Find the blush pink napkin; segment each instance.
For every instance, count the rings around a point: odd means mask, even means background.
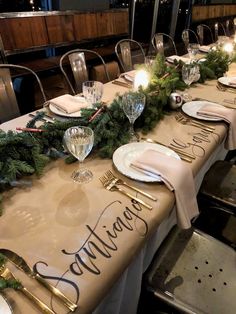
[[[68,94],[64,94],[66,95],[59,96],[55,98],[50,100],[50,103],[56,107],[57,109],[62,111],[68,114],[76,112],[83,108],[87,107],[87,104],[84,98],[83,97],[73,96]]]
[[[181,161],[173,157],[168,156],[154,150],[147,150],[133,162],[132,162],[131,166],[140,171],[153,176],[159,175],[164,183],[169,189],[175,193],[177,212],[177,220],[178,224],[181,228],[186,229],[191,227],[191,219],[199,214],[198,205],[197,206],[195,186],[191,169],[188,165]]]
[[[229,150],[233,150],[236,149],[236,110],[234,109],[225,108],[224,106],[216,105],[215,106],[211,105],[203,105],[202,108],[198,110],[197,114],[202,116],[209,117],[215,117],[220,118],[229,124],[229,128],[227,137],[225,143],[225,148]]]

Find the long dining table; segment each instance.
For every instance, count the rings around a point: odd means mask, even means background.
[[[92,153],[84,162],[93,174],[93,180],[87,184],[77,185],[71,178],[71,174],[78,165],[74,163],[69,165],[62,158],[49,164],[40,178],[33,176],[31,185],[23,188],[15,188],[4,193],[4,212],[0,220],[0,247],[9,249],[22,256],[33,269],[55,286],[74,302],[78,304],[77,313],[115,314],[122,313],[136,313],[141,288],[142,276],[150,264],[156,251],[171,229],[177,222],[174,194],[161,182],[147,183],[133,180],[119,173],[110,159],[101,159]],[[205,124],[215,128],[214,132],[207,132],[193,125],[179,123],[176,119],[176,111],[173,111],[162,119],[146,137],[156,140],[164,145],[176,145],[183,151],[193,154],[195,158],[189,165],[193,172],[196,189],[198,191],[205,173],[216,160],[224,159],[227,153],[224,144],[227,133],[227,124],[221,121],[213,122],[206,121]],[[156,197],[158,201],[153,201],[138,193],[135,195],[150,204],[154,208],[150,210],[119,193],[106,190],[98,179],[108,170],[112,170],[118,177],[146,192]],[[70,312],[62,303],[34,280],[18,270],[9,263],[9,267],[25,286],[57,313],[62,314]],[[224,104],[225,99],[234,99],[234,95],[229,91],[221,91],[216,88],[216,79],[202,84],[195,84],[188,91],[191,96]],[[33,305],[17,291],[9,289],[4,292],[7,297],[15,314],[40,313],[39,309]],[[110,82],[104,85],[103,102],[110,103],[117,93],[121,94],[127,91],[126,87],[118,86]],[[24,127],[30,119],[29,115],[25,115],[0,125],[1,130],[14,130],[18,127]],[[233,65],[230,71],[235,71]]]

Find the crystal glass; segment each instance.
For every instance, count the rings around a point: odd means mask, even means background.
[[[85,81],[84,83],[83,81],[82,88],[83,94],[88,104],[92,107],[92,105],[96,104],[96,103],[100,102],[103,94],[103,83],[102,83],[98,81]]]
[[[86,157],[92,149],[94,140],[94,133],[92,129],[88,127],[82,126],[76,126],[70,128],[66,130],[63,138],[63,145],[73,156],[77,158],[80,163],[80,169],[73,172],[72,174],[72,178],[75,182],[82,183],[86,183],[92,180],[93,175],[91,171],[83,167],[83,162]]]
[[[188,87],[195,81],[196,77],[196,71],[192,65],[190,64],[184,64],[182,68],[182,78],[185,83]],[[189,101],[193,98],[188,93],[184,93],[182,96],[185,102]]]
[[[144,95],[140,93],[134,93],[128,93],[122,96],[122,108],[130,123],[130,141],[133,142],[137,142],[139,138],[137,134],[135,133],[134,128],[134,123],[136,120],[141,114],[144,109],[145,105],[145,95]]]
[[[196,56],[199,51],[200,47],[200,45],[196,43],[189,43],[187,48],[190,60],[195,60]]]
[[[146,66],[151,68],[155,62],[156,58],[156,56],[154,55],[148,55],[146,56],[145,57],[145,64]]]

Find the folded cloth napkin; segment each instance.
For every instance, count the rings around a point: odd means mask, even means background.
[[[199,50],[203,52],[209,52],[212,47],[210,46],[203,45],[201,46],[200,46]]]
[[[134,70],[127,72],[121,74],[120,77],[123,78],[128,81],[132,83],[133,83],[136,71]]]
[[[67,94],[64,95],[60,96],[50,100],[50,103],[54,105],[57,109],[62,111],[68,114],[76,112],[83,108],[84,108],[88,105],[83,97],[74,96]]]
[[[180,60],[185,63],[187,63],[191,60],[190,59],[185,57],[181,57],[177,55],[174,55],[167,57],[166,60],[171,63],[175,62],[173,61],[175,60],[180,61]]]
[[[132,167],[151,176],[154,175],[154,176],[159,175],[164,183],[169,189],[175,193],[177,212],[177,219],[178,225],[182,228],[186,229],[191,227],[191,219],[199,214],[198,206],[196,199],[196,194],[193,176],[191,169],[187,164],[178,159],[166,155],[154,150],[146,150],[135,160],[131,163],[131,167]]]
[[[233,150],[236,149],[236,110],[234,109],[225,108],[224,106],[218,105],[203,105],[197,112],[198,115],[206,117],[213,117],[220,118],[229,124],[229,128],[227,137],[225,143],[225,148],[229,150]]]

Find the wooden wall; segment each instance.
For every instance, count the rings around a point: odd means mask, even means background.
[[[196,22],[210,19],[219,18],[230,16],[236,16],[236,5],[232,5],[212,5],[196,6],[198,5],[193,6],[192,13],[192,22]]]
[[[109,10],[104,12],[86,13],[74,12],[70,14],[47,14],[44,16],[19,16],[21,17],[0,18],[0,32],[6,54],[10,55],[25,50],[33,50],[48,46],[59,46],[64,44],[75,43],[80,41],[124,34],[128,34],[129,28],[128,10]]]

